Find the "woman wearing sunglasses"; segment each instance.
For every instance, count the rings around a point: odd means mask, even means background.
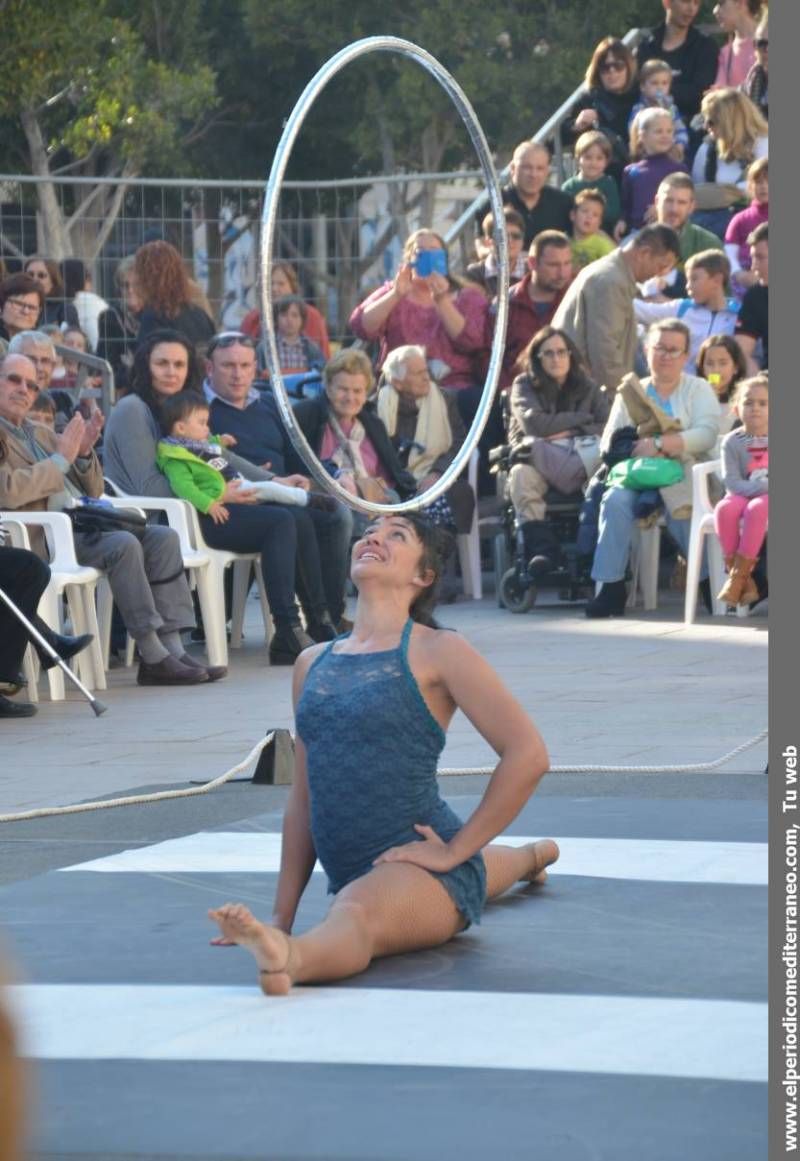
[[[635,84],[637,69],[633,54],[622,41],[612,37],[606,37],[598,45],[593,54],[585,76],[586,91],[574,107],[575,118],[565,122],[562,136],[565,144],[571,146],[582,133],[596,129],[604,133],[611,143],[613,152],[612,160],[607,172],[618,181],[621,177],[623,167],[628,163],[628,124],[637,93]]]
[[[11,338],[23,331],[36,329],[39,318],[44,308],[45,294],[39,281],[24,273],[18,273],[10,276],[0,283],[0,353],[4,353]]]

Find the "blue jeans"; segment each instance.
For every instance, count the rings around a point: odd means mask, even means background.
[[[624,579],[629,556],[635,519],[634,509],[638,495],[636,491],[623,487],[606,488],[600,507],[598,542],[595,551],[591,575],[594,581],[611,583]],[[690,524],[689,519],[675,520],[665,512],[667,527],[685,557],[688,555],[688,543]],[[705,555],[701,568],[701,580],[708,576]]]

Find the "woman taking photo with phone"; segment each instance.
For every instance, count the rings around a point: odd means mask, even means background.
[[[368,342],[380,340],[379,370],[390,350],[410,344],[425,347],[432,376],[439,385],[456,391],[460,411],[467,427],[471,423],[482,392],[482,377],[478,371],[480,358],[488,349],[488,300],[478,287],[462,284],[449,273],[445,241],[429,228],[414,231],[405,244],[402,264],[396,276],[373,293],[355,309],[349,320],[350,328],[356,336]]]

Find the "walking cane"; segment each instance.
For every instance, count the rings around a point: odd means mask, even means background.
[[[94,713],[98,717],[107,711],[108,707],[93,696],[52,647],[8,596],[0,586],[0,598],[3,602],[22,624],[31,638],[54,660],[88,700]]]

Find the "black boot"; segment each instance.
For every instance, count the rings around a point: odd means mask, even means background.
[[[37,615],[32,622],[41,635],[62,660],[66,661],[82,651],[93,641],[93,635],[89,634],[73,637],[56,634]],[[34,639],[33,644],[38,656],[42,668],[47,670],[58,664]]]
[[[269,657],[271,665],[292,665],[301,652],[314,643],[298,623],[282,623],[277,625],[269,647]]]
[[[320,618],[307,619],[306,631],[315,643],[327,642],[335,639],[337,633],[329,615],[326,610]]]
[[[536,580],[554,570],[557,566],[560,549],[550,527],[546,521],[527,521],[521,527],[528,573],[532,580]]]
[[[627,596],[627,588],[624,580],[613,582],[603,582],[599,593],[586,604],[585,615],[589,618],[605,618],[624,615]]]

